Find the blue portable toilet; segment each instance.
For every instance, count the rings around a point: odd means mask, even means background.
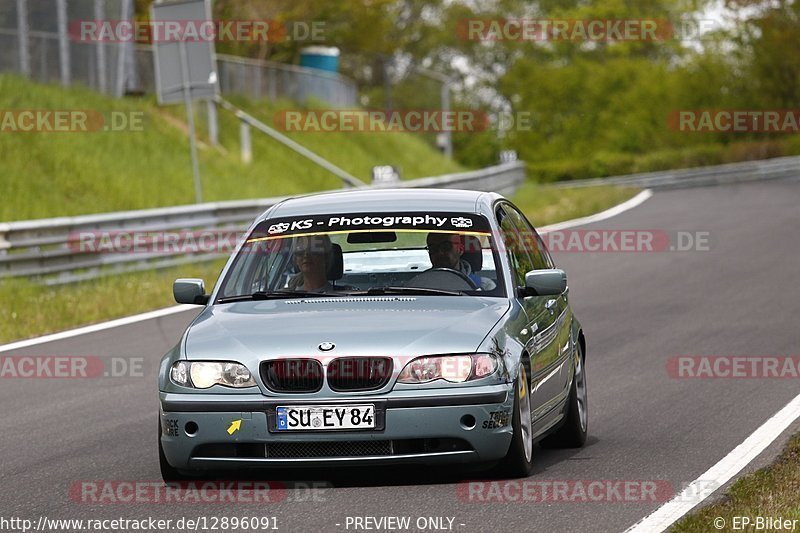
[[[300,50],[300,66],[322,70],[337,73],[338,71],[340,50],[336,47],[314,46],[308,46]]]

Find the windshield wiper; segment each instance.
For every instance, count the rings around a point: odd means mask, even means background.
[[[260,291],[247,295],[241,295],[219,298],[216,303],[225,303],[237,301],[249,301],[253,300],[257,301],[275,299],[280,299],[304,297],[322,297],[341,296],[341,293],[325,292],[318,292],[295,290],[280,290],[270,292]]]
[[[454,291],[439,289],[416,287],[388,286],[390,287],[375,287],[362,291],[352,291],[347,294],[352,295],[375,295],[398,294],[434,295],[461,296],[465,294],[463,291]]]

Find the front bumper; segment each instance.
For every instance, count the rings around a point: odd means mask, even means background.
[[[431,391],[396,391],[383,396],[305,400],[293,397],[277,400],[259,395],[226,395],[161,393],[161,443],[167,460],[173,467],[183,470],[252,467],[306,467],[338,465],[426,463],[462,463],[498,460],[506,455],[512,437],[511,416],[513,405],[513,387],[509,384],[441,391],[433,395]],[[382,429],[365,431],[305,432],[273,432],[275,408],[279,405],[348,404],[375,403],[376,417],[382,417]],[[229,433],[236,420],[241,420],[236,429]]]

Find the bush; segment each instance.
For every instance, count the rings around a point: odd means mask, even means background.
[[[734,143],[726,147],[723,157],[724,162],[731,162],[757,160],[773,158],[782,156],[785,152],[785,147],[779,140],[768,140],[759,142],[740,142]]]
[[[792,135],[787,138],[782,144],[784,151],[783,155],[787,156],[796,155],[800,155],[800,136],[796,135]]]
[[[599,152],[591,158],[591,167],[593,176],[598,177],[602,177],[613,176],[631,173],[634,166],[635,160],[634,156],[630,154],[603,152]]]
[[[556,160],[528,164],[528,174],[530,179],[540,183],[585,179],[697,167],[744,161],[766,159],[788,155],[800,155],[800,137],[793,136],[785,140],[743,141],[727,145],[717,144],[706,144],[684,148],[660,150],[637,156],[625,153],[599,152],[581,160]]]
[[[560,160],[538,163],[528,163],[528,178],[541,183],[550,183],[560,181],[564,181],[589,178],[594,177],[591,168],[591,162],[587,160],[574,161],[570,160]]]

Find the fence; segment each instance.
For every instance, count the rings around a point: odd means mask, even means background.
[[[355,81],[338,74],[298,66],[221,54],[217,54],[217,71],[221,93],[225,95],[240,95],[255,100],[266,99],[273,102],[282,99],[305,103],[310,98],[325,102],[332,107],[355,107],[358,100],[358,90]],[[135,48],[136,66],[136,91],[153,92],[155,88],[152,47],[142,45]]]
[[[135,45],[131,42],[79,42],[69,36],[69,23],[79,20],[131,20],[133,16],[132,0],[1,0],[0,5],[0,72],[15,72],[41,83],[60,83],[65,86],[79,83],[97,91],[119,97],[129,92],[152,92],[154,88],[153,54],[151,47]],[[337,107],[353,107],[358,103],[357,83],[341,75],[298,66],[218,54],[218,74],[222,93],[228,95],[243,95],[255,99],[268,99],[272,101],[284,98],[304,103],[311,97]]]
[[[268,198],[249,201],[233,201],[93,215],[4,223],[0,223],[0,278],[31,276],[47,284],[62,284],[122,272],[167,267],[189,262],[218,259],[222,254],[187,254],[183,252],[157,253],[81,252],[77,236],[80,232],[99,231],[156,232],[190,232],[197,231],[240,232],[257,216],[283,198]],[[448,188],[466,188],[511,194],[525,179],[524,162],[513,162],[470,172],[401,182],[392,186],[404,188],[423,187]]]
[[[96,90],[109,94],[122,95],[125,89],[124,83],[132,62],[130,43],[117,43],[101,42],[91,43],[77,42],[69,36],[69,22],[75,20],[129,20],[132,15],[132,0],[3,0],[0,4],[0,71],[9,71],[18,73],[42,83],[60,83],[65,86],[78,82]]]

